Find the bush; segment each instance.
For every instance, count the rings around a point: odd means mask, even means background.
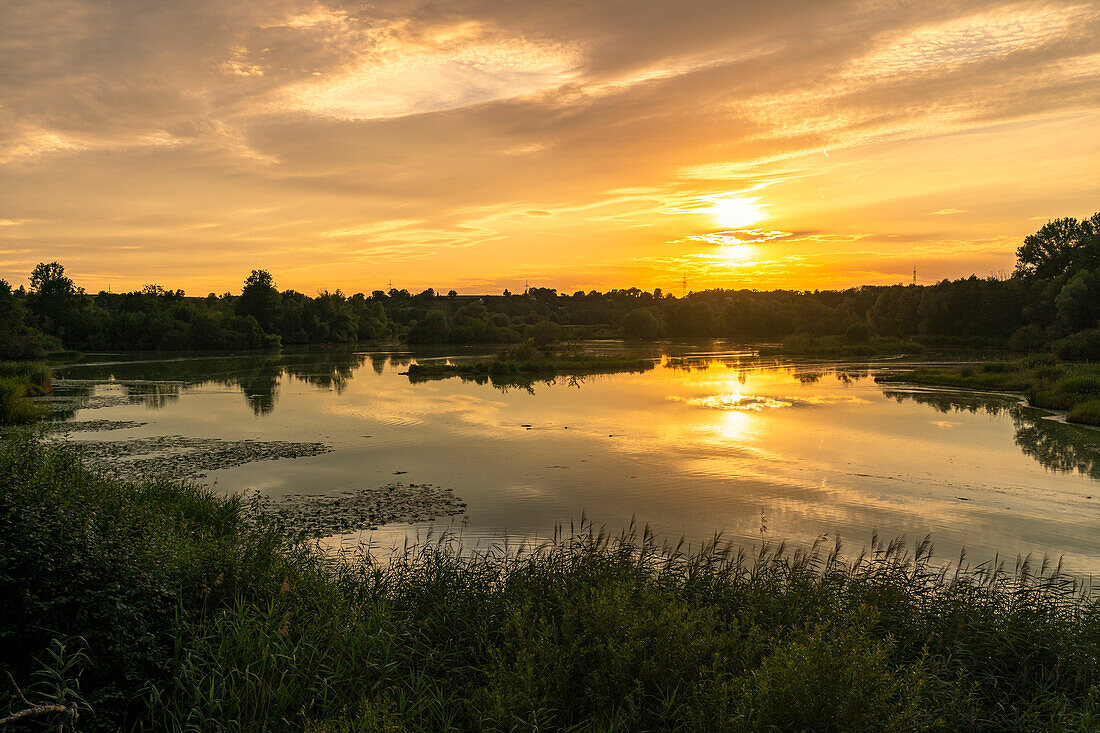
[[[632,311],[625,316],[623,322],[624,333],[628,338],[651,339],[658,335],[660,328],[658,320],[650,309],[639,308]]]
[[[1095,361],[1100,360],[1100,328],[1097,328],[1076,333],[1054,342],[1054,350],[1060,359],[1073,361]]]
[[[865,324],[857,322],[852,324],[845,330],[844,337],[846,342],[850,344],[863,344],[868,343],[871,339],[871,332]]]
[[[1028,324],[1021,327],[1014,332],[1010,338],[1009,343],[1009,348],[1014,351],[1021,352],[1032,352],[1041,350],[1044,347],[1046,340],[1042,331],[1036,324]]]

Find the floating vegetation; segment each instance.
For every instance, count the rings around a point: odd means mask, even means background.
[[[399,522],[407,523],[433,520],[440,517],[460,514],[467,505],[453,494],[451,489],[436,487],[430,484],[413,484],[394,483],[376,488],[365,488],[333,495],[295,494],[276,499],[255,492],[246,498],[244,516],[254,524],[275,524],[314,538],[354,532],[366,529],[373,530],[384,524]]]
[[[148,477],[165,476],[175,479],[202,479],[208,472],[257,461],[307,457],[332,452],[324,443],[244,440],[236,441],[168,435],[117,441],[78,441],[71,444],[87,461],[120,478],[139,479]]]
[[[89,432],[95,432],[137,428],[145,426],[147,422],[104,420],[88,420],[82,421],[56,422],[50,425],[49,430],[56,433]]]

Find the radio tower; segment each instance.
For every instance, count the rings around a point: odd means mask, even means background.
[[[686,293],[687,279],[685,274],[682,278],[681,287],[682,285],[682,298],[686,298]]]
[[[917,273],[916,266],[914,263],[913,273],[913,277],[912,284],[915,286],[917,283]]]

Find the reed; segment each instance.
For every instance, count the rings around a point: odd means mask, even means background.
[[[364,549],[334,555],[279,532],[242,523],[239,502],[196,486],[167,481],[125,482],[89,470],[74,454],[19,433],[0,443],[0,664],[36,704],[61,699],[78,714],[82,729],[363,731],[367,730],[1095,730],[1100,720],[1100,603],[1092,590],[1051,562],[941,563],[927,539],[915,545],[873,538],[869,548],[850,556],[839,542],[794,550],[771,541],[743,548],[716,537],[698,548],[663,542],[639,524],[614,534],[583,520],[540,543],[503,543],[473,551],[445,532],[408,545],[383,560]],[[24,703],[8,689],[0,713]]]

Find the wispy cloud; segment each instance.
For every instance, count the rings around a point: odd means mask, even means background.
[[[1010,267],[1016,241],[1047,217],[1090,214],[1100,196],[1093,162],[1100,151],[1100,9],[1079,0],[908,3],[802,0],[781,6],[735,1],[659,0],[623,7],[612,3],[388,0],[373,3],[285,0],[123,3],[112,0],[34,0],[7,8],[0,35],[0,156],[0,277],[22,282],[36,258],[59,258],[88,274],[112,271],[138,285],[151,278],[204,292],[232,287],[257,263],[287,273],[286,287],[367,287],[389,277],[417,288],[444,279],[496,288],[535,273],[580,287],[671,284],[683,270],[702,282],[809,286],[898,281],[920,257],[922,269],[939,277]],[[748,199],[767,219],[720,221],[716,201]]]

